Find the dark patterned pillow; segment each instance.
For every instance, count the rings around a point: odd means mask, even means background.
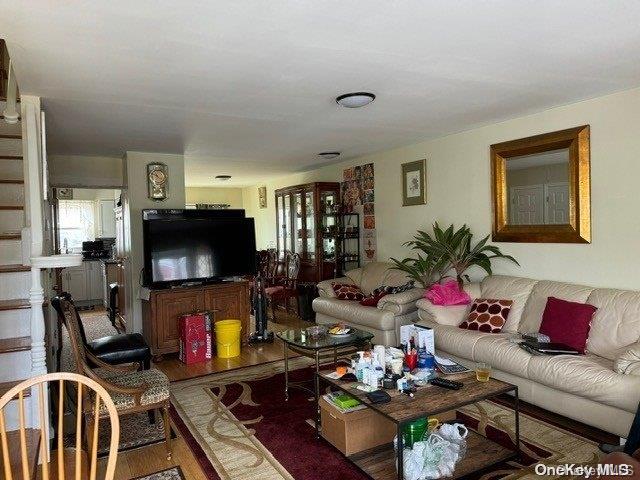
[[[373,297],[377,296],[381,294],[386,294],[387,292],[386,290],[388,287],[384,285],[380,285],[382,286],[377,287],[372,291],[371,296]]]
[[[483,299],[479,298],[474,300],[466,320],[461,323],[459,327],[465,329],[493,333],[499,333],[505,324],[509,314],[513,301],[511,300],[489,299]]]
[[[332,282],[332,287],[338,299],[345,300],[361,301],[366,297],[362,291],[358,286],[350,284],[344,284]]]
[[[372,296],[376,296],[381,293],[392,294],[404,292],[413,289],[415,284],[415,280],[411,280],[405,284],[397,286],[392,286],[382,285],[376,288],[372,292]]]
[[[402,285],[387,287],[387,293],[392,294],[404,292],[413,289],[416,282],[412,280]]]

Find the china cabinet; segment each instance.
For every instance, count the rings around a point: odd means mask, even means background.
[[[334,277],[336,240],[322,235],[322,219],[324,214],[331,212],[340,201],[339,197],[340,187],[338,182],[319,182],[287,187],[276,190],[275,195],[278,257],[282,258],[285,251],[291,251],[299,254],[301,258],[301,264],[299,280],[305,282],[317,282]]]

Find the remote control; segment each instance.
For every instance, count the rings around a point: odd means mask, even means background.
[[[455,390],[459,390],[463,385],[463,383],[455,381],[437,377],[437,378],[431,380],[429,383],[433,385],[448,389]]]

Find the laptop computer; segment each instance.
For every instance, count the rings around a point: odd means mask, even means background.
[[[524,342],[526,346],[535,351],[546,354],[555,355],[566,354],[577,355],[580,353],[573,348],[565,344],[560,343],[548,342],[537,342],[527,341]]]

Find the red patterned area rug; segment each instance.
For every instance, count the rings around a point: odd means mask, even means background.
[[[192,450],[208,478],[224,480],[274,479],[321,480],[362,480],[369,478],[324,440],[317,441],[310,419],[314,418],[315,404],[308,394],[296,389],[290,390],[289,402],[284,401],[284,378],[282,362],[275,362],[211,375],[172,384],[172,416],[176,426]],[[486,479],[525,479],[541,478],[533,472],[533,466],[539,461],[550,465],[567,463],[596,464],[599,458],[596,442],[525,414],[521,414],[521,435],[524,455],[521,462],[504,462],[476,477]],[[470,427],[504,446],[512,445],[514,434],[513,409],[498,403],[485,401],[456,411],[458,418]],[[308,359],[298,358],[290,362],[291,376],[296,379],[308,378],[311,372]]]

